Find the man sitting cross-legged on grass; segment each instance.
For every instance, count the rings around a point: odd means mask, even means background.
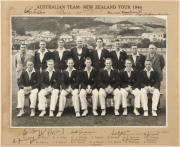
[[[160,81],[159,76],[157,71],[152,68],[152,64],[151,60],[148,60],[148,58],[145,62],[145,69],[140,72],[140,77],[141,93],[141,101],[143,108],[144,112],[144,116],[148,116],[148,98],[147,94],[150,93],[152,94],[152,116],[157,116],[157,113],[156,113],[160,95],[159,89],[158,89]]]
[[[39,90],[40,82],[40,73],[35,71],[34,66],[34,65],[33,61],[27,61],[27,67],[26,71],[23,71],[18,82],[19,88],[20,90],[18,92],[18,101],[17,108],[21,109],[20,110],[18,115],[17,116],[19,117],[23,115],[24,113],[24,109],[23,111],[25,100],[25,95],[29,94],[30,92],[30,96],[29,96],[31,104],[30,106],[31,110],[31,112],[30,116],[35,116],[35,109],[37,98],[37,94]]]
[[[105,63],[105,68],[101,69],[99,72],[98,80],[100,88],[99,93],[99,97],[101,108],[102,111],[101,116],[105,116],[106,114],[106,110],[105,101],[107,94],[111,94],[114,95],[114,103],[115,101],[114,108],[115,109],[114,111],[115,115],[119,115],[119,110],[121,98],[121,96],[120,92],[118,88],[119,84],[118,71],[112,68],[112,59],[110,58],[106,58]]]
[[[125,64],[125,69],[121,70],[120,73],[120,82],[121,86],[122,102],[122,106],[124,110],[123,115],[127,115],[127,98],[129,93],[133,94],[135,98],[134,101],[134,111],[135,115],[140,115],[138,111],[138,108],[140,108],[140,93],[141,95],[139,88],[139,78],[138,71],[134,70],[133,71],[132,65],[132,61],[130,59],[126,59]]]
[[[60,71],[56,71],[54,68],[54,60],[51,59],[47,61],[47,69],[42,72],[41,77],[41,90],[38,95],[39,97],[39,105],[38,103],[39,110],[41,110],[42,111],[39,117],[43,117],[46,113],[46,109],[47,105],[46,95],[50,94],[51,92],[52,96],[51,94],[50,110],[49,117],[53,117],[54,116],[54,112],[58,98],[58,95],[60,87]]]
[[[68,94],[72,94],[72,100],[74,107],[76,115],[76,117],[80,117],[79,98],[78,93],[79,93],[78,89],[79,89],[80,80],[79,71],[74,68],[74,62],[72,58],[70,58],[67,60],[67,64],[68,68],[62,72],[61,80],[62,86],[62,90],[60,95],[59,104],[59,111],[56,117],[61,117],[61,116],[63,112],[66,104],[66,97]]]
[[[86,98],[87,94],[92,94],[92,104],[93,112],[92,110],[93,115],[97,116],[98,114],[96,110],[97,110],[98,98],[97,81],[97,70],[91,66],[92,63],[91,58],[87,57],[85,60],[85,66],[86,64],[85,70],[84,68],[81,72],[81,88],[80,95],[79,93],[81,103],[81,107],[83,111],[83,112],[82,116],[86,116],[88,112],[87,107],[87,100]]]

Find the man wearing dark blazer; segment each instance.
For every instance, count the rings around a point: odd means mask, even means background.
[[[91,51],[92,65],[95,69],[100,70],[100,69],[105,67],[105,59],[110,57],[110,54],[108,50],[104,48],[103,47],[103,39],[101,38],[97,38],[96,41],[97,46],[96,49]]]
[[[31,110],[31,112],[30,116],[35,116],[35,109],[37,98],[37,94],[39,90],[40,82],[40,73],[35,71],[33,62],[32,60],[28,60],[27,63],[27,67],[26,71],[23,71],[18,82],[19,87],[20,91],[19,89],[17,96],[18,100],[17,108],[21,109],[20,110],[18,115],[17,116],[19,117],[23,115],[24,114],[24,110],[25,95],[29,94],[30,92],[30,96],[29,96],[31,104],[30,106]]]
[[[34,57],[35,69],[41,72],[47,68],[47,63],[46,61],[53,58],[52,55],[52,53],[48,50],[46,48],[46,42],[43,40],[41,40],[39,44],[40,48],[37,52],[36,50]]]
[[[150,44],[149,47],[149,52],[146,57],[146,59],[151,60],[152,64],[152,68],[158,72],[159,78],[160,79],[159,88],[160,89],[161,82],[163,79],[163,70],[165,66],[165,63],[163,55],[162,55],[158,53],[157,52],[157,46],[156,48],[155,44]]]
[[[61,117],[61,116],[63,113],[65,107],[66,101],[66,97],[68,94],[72,94],[72,100],[74,107],[76,115],[76,117],[80,117],[80,109],[79,98],[79,94],[78,96],[79,90],[80,78],[79,71],[74,68],[74,62],[72,58],[69,58],[67,61],[68,68],[62,72],[61,80],[62,90],[60,95],[59,104],[59,111],[56,117]]]
[[[144,70],[145,65],[144,67],[145,60],[145,56],[141,54],[139,54],[138,49],[136,44],[133,44],[131,47],[132,54],[128,55],[128,58],[131,59],[132,63],[132,65],[133,69],[134,69],[140,72],[143,68]]]
[[[84,47],[83,46],[83,42],[82,38],[78,37],[77,36],[76,44],[77,42],[77,46],[76,47],[71,49],[71,57],[73,58],[74,62],[74,68],[80,70],[84,69],[85,67],[85,59],[86,57],[90,57],[89,49],[88,49]]]
[[[119,82],[118,72],[117,70],[112,68],[112,59],[110,58],[106,58],[105,63],[105,68],[101,69],[100,68],[98,81],[100,88],[99,93],[99,97],[101,108],[102,111],[101,116],[105,116],[106,112],[105,100],[108,93],[114,95],[114,111],[115,115],[119,115],[119,111],[121,96],[119,89],[118,90]]]
[[[152,68],[152,64],[151,60],[147,60],[146,58],[145,65],[145,69],[140,72],[140,78],[141,94],[141,101],[143,108],[144,112],[144,116],[148,116],[148,99],[147,94],[150,93],[153,95],[152,98],[152,116],[157,116],[156,110],[157,112],[157,106],[159,101],[160,93],[158,88],[159,86],[159,80],[160,82],[159,76],[157,71]]]
[[[67,64],[66,63],[67,59],[71,57],[71,54],[69,50],[68,52],[68,50],[64,48],[64,41],[63,39],[59,39],[58,42],[58,46],[57,50],[56,50],[52,53],[53,59],[55,63],[54,69],[55,68],[56,70],[60,70],[62,72],[63,69],[64,71],[67,67]]]
[[[112,67],[118,70],[119,71],[124,68],[125,68],[125,61],[127,58],[127,53],[123,50],[121,48],[121,44],[119,40],[115,40],[115,45],[114,43],[115,47],[115,50],[110,52],[111,58],[113,62],[112,65]]]
[[[123,115],[127,115],[127,97],[129,93],[133,94],[135,98],[134,101],[134,111],[135,115],[140,115],[138,111],[138,108],[140,108],[140,94],[141,94],[139,89],[140,87],[139,78],[139,74],[136,70],[132,68],[132,61],[130,59],[126,59],[125,64],[126,68],[120,71],[120,82],[121,86],[122,102],[122,106],[124,110]]]
[[[80,96],[81,108],[83,111],[83,112],[82,116],[86,116],[88,112],[87,105],[87,100],[86,98],[87,94],[92,94],[92,104],[93,112],[92,110],[93,115],[97,116],[98,114],[96,110],[97,110],[98,98],[97,81],[97,70],[91,66],[92,63],[91,58],[87,57],[85,60],[85,65],[86,65],[85,69],[81,70],[81,90],[79,96]]]
[[[39,117],[43,117],[46,113],[46,109],[47,105],[46,100],[46,95],[50,94],[51,92],[51,97],[50,108],[49,117],[53,117],[54,115],[55,108],[58,100],[58,95],[60,87],[60,75],[61,77],[60,71],[55,70],[54,67],[54,61],[53,59],[49,59],[48,61],[47,59],[47,69],[43,71],[42,70],[41,79],[41,90],[38,95],[39,98],[39,102],[38,106],[40,111],[42,111]]]

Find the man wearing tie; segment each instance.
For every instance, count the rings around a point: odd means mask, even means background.
[[[35,64],[35,69],[40,71],[41,72],[47,68],[47,64],[46,61],[50,59],[52,59],[52,53],[48,50],[46,48],[46,42],[43,40],[41,40],[39,44],[40,48],[39,50],[35,52],[34,60]]]
[[[64,71],[67,67],[67,66],[66,62],[69,57],[70,59],[70,51],[68,51],[68,50],[64,48],[64,41],[63,39],[59,39],[58,42],[58,46],[57,50],[52,53],[53,54],[53,58],[55,63],[55,68],[56,70],[60,70],[62,72],[63,69]]]
[[[131,58],[132,64],[133,69],[135,69],[140,72],[143,68],[144,70],[145,56],[141,54],[139,54],[138,49],[136,44],[133,44],[131,47],[132,55],[131,53],[128,57],[130,60]]]
[[[80,97],[81,104],[81,108],[83,111],[83,112],[82,116],[86,116],[88,112],[87,105],[87,100],[86,98],[87,94],[92,94],[92,106],[93,110],[92,112],[94,116],[96,116],[98,115],[97,110],[98,98],[97,81],[97,70],[92,67],[91,65],[92,63],[91,58],[87,57],[85,60],[85,66],[86,64],[85,70],[84,68],[81,72],[81,90],[79,95]]]
[[[99,93],[99,97],[101,108],[102,111],[101,116],[105,116],[106,114],[106,110],[105,101],[107,94],[111,94],[114,95],[114,111],[115,115],[119,115],[119,110],[121,98],[121,94],[118,88],[119,84],[118,72],[117,70],[112,68],[112,59],[110,58],[106,58],[105,63],[105,68],[101,69],[100,68],[98,81],[100,88]]]
[[[150,93],[152,94],[152,116],[157,116],[156,110],[157,112],[157,106],[159,101],[160,93],[158,88],[159,86],[159,79],[158,72],[152,68],[152,64],[151,60],[147,60],[146,58],[145,65],[145,69],[140,72],[140,78],[141,94],[141,101],[143,108],[144,112],[144,116],[148,116],[148,98],[147,94]]]
[[[162,70],[164,69],[165,65],[165,63],[163,55],[162,55],[158,53],[157,54],[157,49],[155,45],[154,44],[150,44],[149,47],[149,51],[150,51],[147,56],[146,58],[150,60],[151,60],[152,64],[152,68],[158,72],[160,82],[159,83],[159,91],[160,89],[161,82],[163,79],[163,74]]]
[[[108,50],[104,48],[103,47],[103,39],[101,38],[97,38],[96,41],[97,46],[96,49],[91,51],[91,53],[92,65],[95,69],[100,70],[100,69],[105,67],[105,59],[110,57],[110,54]]]
[[[138,110],[140,107],[140,96],[141,94],[139,88],[140,88],[139,81],[139,77],[138,72],[134,69],[132,67],[132,61],[130,59],[126,59],[125,64],[125,69],[121,70],[120,73],[120,83],[121,87],[122,101],[122,106],[124,110],[123,115],[127,115],[127,97],[129,93],[133,94],[135,98],[134,101],[134,111],[135,115],[140,115],[138,111]]]
[[[27,45],[25,44],[21,44],[20,47],[20,53],[17,53],[14,57],[15,63],[14,61],[16,70],[16,75],[17,81],[18,81],[23,71],[25,71],[27,68],[27,61],[32,61],[34,60],[33,57],[34,59],[33,55],[29,54],[27,51]]]
[[[77,46],[76,47],[71,49],[71,57],[73,58],[74,62],[74,68],[79,70],[83,70],[81,69],[85,68],[85,64],[84,61],[85,63],[85,58],[90,56],[89,50],[87,48],[83,47],[83,42],[82,38],[78,37],[77,36],[76,44],[77,42]]]
[[[115,49],[115,50],[111,52],[110,51],[112,61],[113,61],[112,67],[118,70],[119,71],[125,67],[124,63],[125,65],[125,61],[127,58],[127,53],[121,49],[121,44],[119,40],[115,40],[115,45],[114,43]]]
[[[74,107],[76,115],[76,117],[80,117],[80,109],[79,98],[79,94],[78,96],[79,90],[80,78],[79,71],[74,68],[74,62],[72,58],[70,58],[67,60],[67,64],[68,68],[62,72],[61,80],[62,90],[60,95],[59,104],[59,111],[56,117],[61,117],[61,116],[63,113],[66,103],[66,97],[68,94],[72,94],[72,100]]]
[[[38,106],[41,113],[39,116],[39,117],[43,117],[46,113],[47,102],[46,101],[46,95],[50,94],[51,92],[51,97],[50,108],[49,117],[53,117],[56,105],[58,99],[58,95],[60,87],[60,72],[55,70],[54,67],[54,61],[53,59],[49,59],[48,61],[47,59],[47,69],[43,71],[42,70],[41,79],[41,90],[38,95],[39,99],[39,103]]]

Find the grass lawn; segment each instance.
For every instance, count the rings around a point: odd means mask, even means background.
[[[83,117],[77,118],[75,116],[74,110],[71,106],[71,108],[66,108],[61,118],[55,118],[57,117],[49,118],[48,114],[48,110],[45,117],[41,118],[37,116],[41,113],[37,110],[36,117],[30,117],[30,109],[26,106],[24,110],[26,114],[23,117],[19,118],[15,116],[20,112],[16,109],[17,101],[17,94],[18,88],[16,78],[14,63],[12,63],[12,95],[11,100],[12,98],[12,122],[11,120],[12,127],[37,127],[44,126],[49,127],[53,126],[57,127],[66,126],[97,126],[165,126],[166,124],[166,88],[165,90],[166,84],[166,78],[165,73],[166,69],[164,69],[164,78],[161,84],[161,93],[163,93],[163,96],[161,100],[161,105],[160,107],[161,109],[157,111],[158,117],[153,117],[151,116],[147,117],[143,117],[143,112],[141,108],[140,112],[141,114],[140,116],[136,116],[132,113],[133,109],[129,109],[129,111],[128,116],[115,116],[114,113],[113,108],[107,108],[107,114],[105,117],[97,116],[98,117],[93,116],[91,112],[91,108],[89,108],[89,113],[87,117]],[[99,114],[100,114],[100,110],[98,110]],[[57,109],[55,113],[56,115],[57,111]],[[122,115],[122,110],[121,113]]]

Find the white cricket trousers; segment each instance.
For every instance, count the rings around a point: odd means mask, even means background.
[[[117,110],[119,110],[120,105],[121,101],[121,94],[119,89],[117,88],[113,91],[114,101],[114,108]],[[106,109],[105,101],[107,94],[104,89],[100,88],[99,93],[99,97],[101,109]]]
[[[72,96],[72,100],[75,111],[75,112],[79,112],[80,110],[79,106],[80,108],[79,100],[78,89],[75,89],[71,92]],[[63,112],[66,104],[66,96],[70,93],[68,93],[63,89],[61,92],[59,102],[59,111],[62,112]]]
[[[79,96],[80,97],[81,107],[82,110],[87,110],[87,101],[86,96],[87,98],[87,93],[85,89],[81,89]],[[92,92],[92,100],[93,110],[97,110],[98,100],[98,90],[97,89],[93,89]]]
[[[59,89],[54,89],[50,92],[46,91],[48,90],[43,89],[39,92],[38,96],[39,98],[39,102],[38,106],[39,110],[45,111],[45,110],[47,107],[47,102],[46,95],[50,94],[51,93],[50,109],[50,111],[54,111],[58,100]]]
[[[136,108],[140,108],[140,101],[141,93],[139,89],[137,88],[133,90],[132,90],[131,94],[133,94],[135,98],[134,101],[134,107]],[[122,102],[122,107],[125,108],[127,107],[127,102],[128,92],[125,90],[127,89],[121,88]]]
[[[36,88],[30,91],[27,91],[23,89],[20,89],[17,94],[18,96],[17,95],[18,101],[17,108],[24,108],[25,102],[25,95],[29,94],[30,92],[30,96],[29,96],[31,104],[30,103],[30,108],[31,108],[35,109],[36,105],[37,97],[38,89]]]
[[[152,110],[156,110],[155,111],[157,110],[157,106],[159,101],[160,93],[158,89],[154,89],[154,90],[152,94]],[[147,94],[148,94],[145,88],[142,88],[141,91],[141,101],[143,108],[143,110],[148,110],[148,98]]]

